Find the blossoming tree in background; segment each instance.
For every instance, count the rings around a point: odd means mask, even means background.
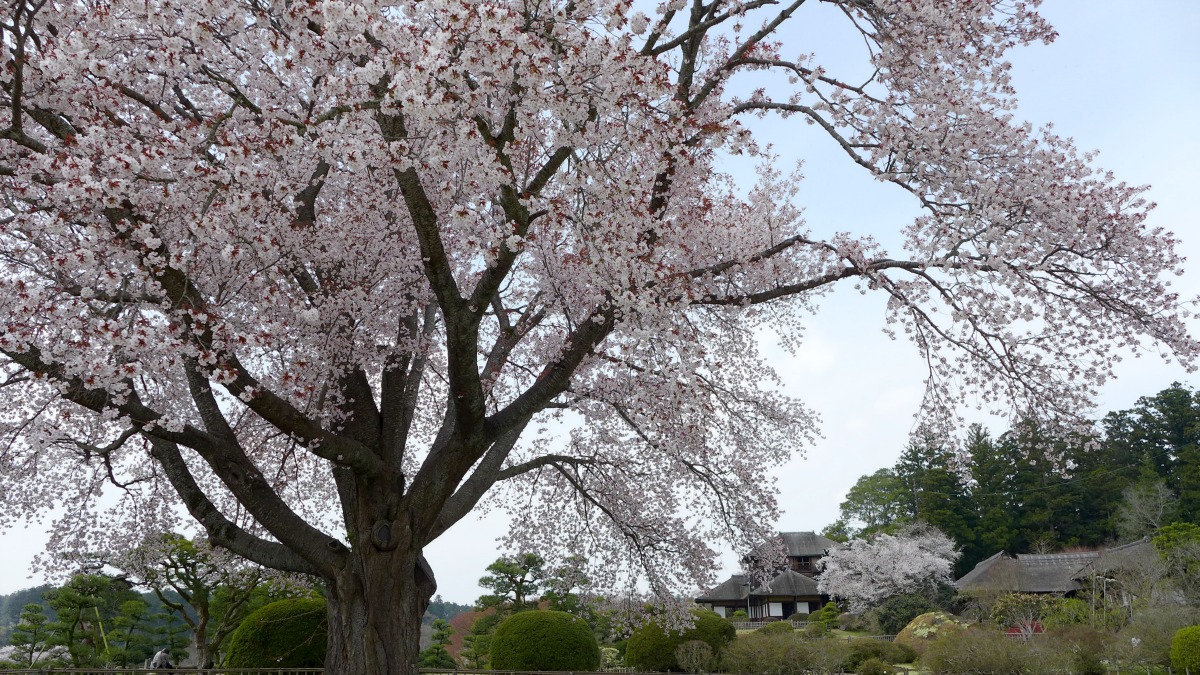
[[[952,578],[953,566],[960,554],[952,540],[937,528],[919,523],[905,526],[895,534],[879,532],[866,539],[854,539],[829,551],[818,563],[820,592],[848,601],[850,611],[858,613],[866,612],[891,597],[908,594],[936,595],[938,585],[948,583]]]
[[[811,438],[813,415],[775,390],[756,338],[769,327],[795,348],[822,295],[843,282],[888,296],[888,328],[909,337],[930,365],[923,414],[934,426],[949,419],[960,393],[1052,417],[1071,414],[1108,375],[1120,351],[1153,342],[1190,365],[1197,351],[1164,278],[1180,270],[1172,235],[1147,227],[1142,191],[1093,168],[1065,139],[1016,123],[1004,51],[1055,35],[1025,1],[847,0],[833,3],[862,38],[871,79],[849,82],[787,42],[784,28],[807,17],[805,2],[674,0],[639,10],[625,0],[315,0],[18,0],[5,6],[1,120],[0,337],[6,395],[0,468],[3,526],[61,508],[50,542],[56,550],[112,551],[174,527],[185,509],[215,544],[266,567],[320,576],[328,586],[330,672],[414,673],[421,615],[436,587],[422,550],[485,500],[518,509],[518,549],[603,562],[587,573],[598,587],[638,575],[661,596],[708,584],[717,547],[747,550],[766,538],[777,511],[769,472]],[[793,201],[798,180],[774,168],[745,121],[773,113],[816,124],[866,173],[911,194],[924,213],[905,228],[902,249],[886,251],[867,233],[811,234]],[[747,155],[763,166],[753,187],[741,192],[717,165],[729,153]],[[764,71],[787,74],[792,84],[755,90]]]

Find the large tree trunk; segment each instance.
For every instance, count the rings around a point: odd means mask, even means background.
[[[326,673],[342,675],[415,675],[418,671],[419,642],[422,618],[436,587],[431,570],[419,553],[398,550],[389,552],[368,549],[365,554],[356,552],[342,574],[330,581],[327,596],[328,606],[329,638],[325,667]]]

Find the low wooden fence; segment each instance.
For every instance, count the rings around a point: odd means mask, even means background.
[[[733,621],[731,622],[736,630],[755,630],[774,623],[780,623],[783,621],[759,621]],[[789,621],[793,628],[800,629],[807,627],[811,622],[806,621]]]

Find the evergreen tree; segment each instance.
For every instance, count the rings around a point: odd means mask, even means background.
[[[109,657],[110,644],[107,636],[115,625],[114,619],[120,614],[122,603],[139,598],[125,580],[99,574],[77,574],[63,587],[49,591],[44,595],[48,606],[54,610],[57,618],[50,624],[53,635],[51,642],[66,648],[73,668],[104,666]]]
[[[970,502],[962,461],[952,449],[932,439],[924,439],[909,444],[892,471],[904,488],[904,495],[911,511],[910,522],[922,522],[931,525],[949,536],[961,550],[973,547],[975,536],[975,515]],[[960,575],[971,568],[960,560],[954,570]]]
[[[27,603],[19,616],[18,622],[12,631],[10,637],[10,643],[15,649],[10,660],[18,667],[25,668],[49,665],[47,658],[52,646],[52,633],[49,619],[43,606],[37,603]]]
[[[490,647],[491,639],[497,626],[503,617],[497,612],[493,611],[478,617],[472,624],[469,633],[464,636],[464,647],[460,654],[464,666],[471,669],[488,669],[490,665]]]
[[[188,655],[188,645],[193,643],[193,636],[191,631],[179,614],[164,605],[160,610],[153,615],[153,627],[150,632],[155,650],[167,648],[173,663],[180,664]]]
[[[544,561],[538,554],[526,553],[513,556],[502,556],[486,568],[487,574],[479,580],[479,586],[493,590],[492,593],[483,595],[476,602],[480,609],[494,607],[502,613],[520,611],[529,608],[531,600],[537,596],[539,585],[545,576]]]
[[[1178,496],[1177,515],[1184,522],[1200,521],[1200,396],[1182,384],[1176,383],[1153,396],[1140,398],[1133,409],[1109,415],[1105,420],[1106,437],[1109,443],[1136,458],[1135,462],[1143,461]]]
[[[113,617],[107,638],[105,663],[118,667],[124,668],[139,664],[155,652],[153,634],[149,632],[150,613],[148,604],[141,596],[126,599],[120,603],[117,614]]]
[[[19,621],[19,617],[28,603],[36,603],[44,605],[43,594],[52,588],[49,584],[20,590],[8,595],[0,595],[0,646],[9,644],[9,635]]]
[[[447,650],[453,630],[448,621],[439,618],[433,621],[433,633],[431,646],[421,652],[420,657],[420,668],[456,668],[457,665]]]
[[[425,617],[425,623],[432,623],[434,619],[443,619],[449,621],[462,612],[469,611],[474,607],[468,604],[460,604],[444,600],[440,594],[433,596],[430,602]]]
[[[1130,485],[1136,474],[1136,468],[1129,456],[1118,453],[1101,439],[1090,436],[1072,436],[1061,445],[1063,458],[1061,474],[1063,485],[1060,494],[1066,507],[1057,514],[1062,519],[1060,530],[1064,544],[1086,547],[1098,547],[1118,539],[1118,514],[1122,500],[1122,492]]]
[[[971,545],[965,547],[961,565],[969,570],[982,560],[1002,550],[1012,551],[1017,535],[1011,494],[1012,494],[1015,462],[1005,452],[1011,449],[1010,445],[996,442],[981,425],[974,425],[967,431],[966,448],[970,461],[970,475],[971,479],[970,500],[973,506],[976,526],[974,540]]]
[[[171,610],[186,624],[191,634],[199,666],[210,667],[219,660],[222,646],[245,617],[259,607],[287,594],[286,590],[267,580],[264,569],[237,557],[225,550],[216,549],[202,539],[192,540],[172,531],[147,538],[141,545],[115,563],[141,585],[149,587],[162,605]]]
[[[1053,552],[1065,546],[1078,544],[1071,521],[1077,518],[1074,496],[1064,489],[1065,442],[1047,434],[1032,421],[1022,421],[1001,437],[1000,442],[1007,446],[1003,451],[1013,463],[1011,503],[1015,517],[1015,528],[1017,535],[1010,550],[1014,552]]]

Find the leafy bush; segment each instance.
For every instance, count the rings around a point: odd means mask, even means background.
[[[1181,628],[1175,634],[1171,643],[1170,654],[1171,665],[1175,670],[1182,671],[1200,672],[1200,625]]]
[[[676,650],[676,661],[683,670],[689,673],[701,673],[710,672],[715,669],[717,659],[711,647],[706,643],[700,640],[690,640],[681,644]]]
[[[923,595],[913,594],[893,596],[881,604],[876,611],[876,619],[882,632],[887,635],[896,635],[916,617],[935,610],[933,603]]]
[[[811,665],[813,670],[822,673],[844,673],[847,669],[846,665],[850,658],[851,648],[846,640],[840,639],[821,639],[807,643],[811,656]]]
[[[788,619],[790,621],[802,622],[806,622],[809,620],[810,614],[806,612],[796,612],[791,615]]]
[[[491,642],[490,661],[493,670],[507,670],[587,671],[596,669],[600,663],[600,649],[591,629],[583,619],[564,612],[545,610],[518,612],[503,620],[498,626]]]
[[[819,639],[824,637],[828,631],[828,629],[824,623],[819,621],[811,621],[801,630],[801,634],[808,639]]]
[[[916,658],[916,652],[910,647],[881,640],[861,639],[851,639],[849,643],[849,652],[845,665],[847,669],[855,672],[863,662],[873,659],[877,659],[888,664],[913,662]]]
[[[328,634],[326,601],[322,598],[293,598],[273,602],[248,615],[231,635],[224,666],[234,668],[306,668],[323,666]]]
[[[854,672],[860,675],[892,675],[897,671],[893,666],[877,658],[870,658],[858,665]]]
[[[691,640],[700,640],[708,644],[718,656],[724,647],[736,638],[736,631],[731,623],[710,611],[694,610],[694,626],[683,633],[664,630],[657,620],[649,620],[632,633],[629,639],[625,655],[627,665],[643,670],[654,671],[670,671],[679,669],[675,653],[681,643]]]
[[[811,662],[808,646],[791,633],[766,633],[757,631],[740,637],[726,647],[722,655],[721,664],[723,671],[729,673],[748,673],[768,675],[801,675],[809,670]]]
[[[955,635],[944,635],[930,642],[921,658],[921,664],[935,675],[966,673],[975,673],[981,675],[1019,675],[1025,671],[1028,660],[1026,643],[1009,638],[998,631],[975,628]]]
[[[757,632],[768,633],[791,633],[794,629],[789,620],[770,623],[760,628],[759,628]]]
[[[1090,603],[1077,598],[1061,598],[1042,619],[1044,625],[1047,629],[1073,626],[1090,623],[1094,609]]]
[[[616,647],[606,646],[600,648],[601,660],[601,668],[606,669],[611,669],[618,668],[623,666],[623,659],[620,650]]]
[[[989,619],[1001,629],[1015,628],[1026,634],[1042,632],[1045,618],[1053,615],[1061,609],[1061,599],[1052,595],[1028,593],[1008,593],[998,597],[992,607],[992,612]]]
[[[747,612],[740,609],[733,612],[730,619],[734,621],[745,621],[749,619]]]

